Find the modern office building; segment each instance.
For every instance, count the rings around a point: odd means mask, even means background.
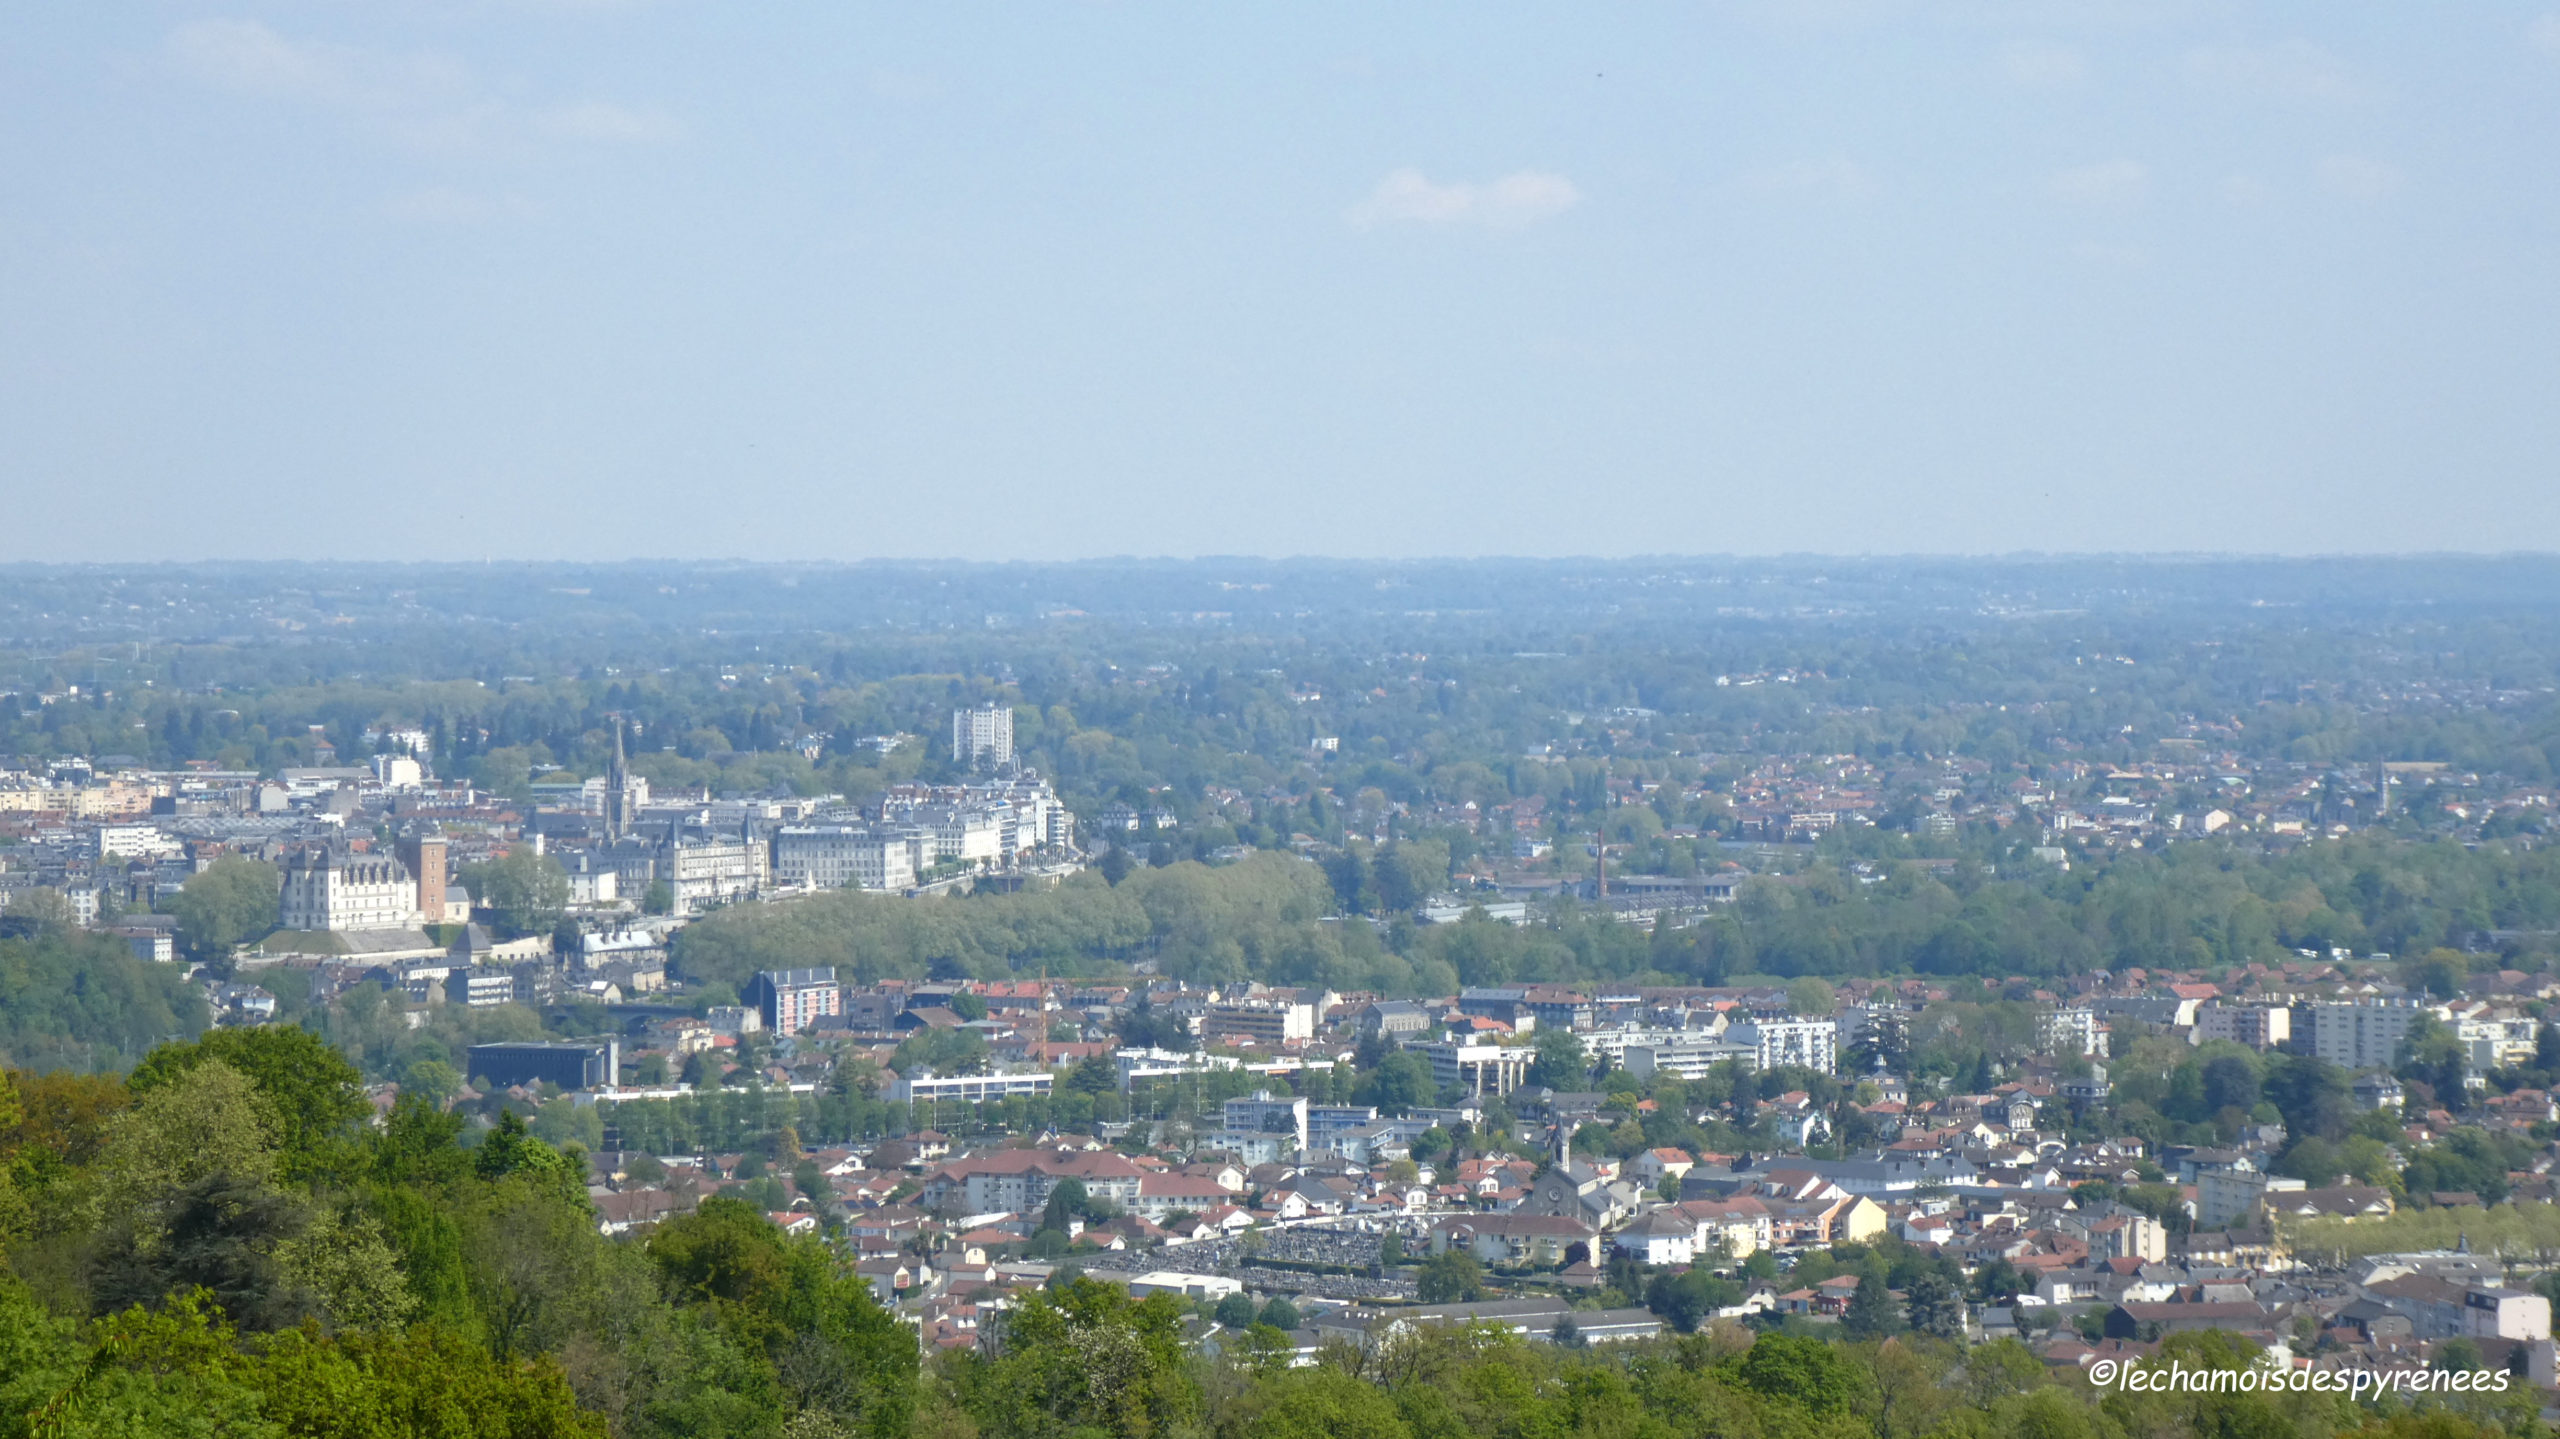
[[[468,1077],[474,1080],[485,1079],[501,1087],[549,1082],[562,1090],[587,1090],[616,1087],[619,1083],[619,1039],[610,1038],[591,1042],[508,1042],[472,1045],[468,1052]]]

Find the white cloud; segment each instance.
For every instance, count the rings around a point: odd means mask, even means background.
[[[2293,39],[2262,47],[2202,47],[2188,52],[2182,65],[2190,81],[2238,94],[2292,102],[2342,102],[2364,98],[2365,91],[2344,61],[2330,51],[2308,41]]]
[[[2031,88],[2053,90],[2072,88],[2084,82],[2087,76],[2087,64],[2080,52],[2070,46],[2036,41],[2015,41],[2003,46],[1999,55],[2001,69],[2014,83]]]
[[[433,54],[392,54],[326,41],[292,39],[255,20],[209,19],[180,25],[167,36],[166,55],[173,70],[203,84],[229,93],[332,110],[411,149],[441,154],[456,154],[545,140],[634,142],[671,138],[679,129],[665,118],[597,100],[528,110],[485,92],[459,62]]]
[[[2560,14],[2546,14],[2534,20],[2527,28],[2527,40],[2531,46],[2547,54],[2560,55]]]
[[[662,116],[640,112],[605,102],[592,101],[554,108],[541,114],[540,124],[545,133],[569,139],[615,142],[643,142],[674,138],[680,131],[674,122]]]
[[[1433,182],[1416,169],[1397,169],[1380,181],[1367,198],[1347,212],[1351,223],[1364,229],[1383,223],[1405,222],[1438,225],[1471,225],[1499,229],[1516,228],[1552,218],[1576,206],[1583,197],[1567,177],[1549,172],[1521,171],[1485,183]]]
[[[320,41],[295,41],[254,20],[207,19],[179,26],[168,38],[168,52],[180,70],[205,83],[234,92],[334,106],[379,109],[405,109],[452,102],[467,96],[470,88],[458,65],[437,57],[385,57],[354,47]]]
[[[2048,180],[2048,193],[2067,203],[2095,208],[2126,208],[2139,204],[2147,195],[2150,179],[2149,167],[2136,159],[2122,158],[2059,171]]]
[[[1772,193],[1809,195],[1841,201],[1859,199],[1877,190],[1875,179],[1861,166],[1844,156],[1802,160],[1757,171],[1745,178],[1753,188]]]
[[[2321,183],[2332,192],[2352,201],[2365,204],[2377,203],[2396,190],[2403,179],[2401,172],[2391,165],[2362,156],[2339,154],[2323,159],[2317,168]]]

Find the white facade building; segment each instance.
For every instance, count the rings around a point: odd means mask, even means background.
[[[174,858],[184,852],[183,841],[152,824],[109,824],[100,826],[96,834],[98,856],[103,859],[118,860]]]
[[[1477,1043],[1437,1042],[1408,1047],[1431,1063],[1435,1085],[1443,1090],[1455,1085],[1477,1096],[1503,1096],[1521,1087],[1536,1053],[1526,1046],[1512,1047]]]
[[[1649,1077],[1657,1071],[1666,1071],[1684,1080],[1694,1080],[1707,1074],[1716,1064],[1731,1060],[1757,1065],[1759,1046],[1712,1034],[1659,1031],[1643,1038],[1624,1041],[1616,1062],[1637,1078]]]
[[[356,931],[410,928],[421,923],[417,887],[407,870],[392,856],[369,854],[356,855],[333,847],[301,851],[286,859],[279,898],[279,926],[290,931]]]
[[[670,888],[674,915],[689,916],[715,906],[754,896],[760,888],[766,866],[763,846],[736,840],[694,840],[669,846],[664,853],[665,875]]]
[[[2460,1019],[2454,1026],[2457,1039],[2465,1048],[2469,1069],[2481,1071],[2531,1063],[2537,1054],[2538,1022],[2528,1017],[2499,1018],[2482,1017]]]
[[[982,866],[995,864],[1006,857],[1003,841],[1007,817],[998,806],[950,806],[919,809],[915,819],[931,834],[933,863],[956,862]]]
[[[979,1102],[1015,1097],[1032,1098],[1050,1095],[1055,1076],[1045,1071],[982,1075],[936,1076],[926,1070],[899,1078],[890,1086],[889,1100],[908,1104],[946,1101]]]
[[[1838,1055],[1838,1025],[1833,1019],[1793,1019],[1785,1020],[1757,1020],[1729,1027],[1726,1038],[1734,1043],[1752,1047],[1755,1067],[1764,1070],[1781,1066],[1810,1068],[1826,1074],[1836,1072]]]
[[[781,888],[826,890],[850,888],[877,891],[903,890],[916,883],[918,843],[912,836],[865,826],[814,825],[785,827],[776,832],[773,845],[774,881]]]
[[[1014,758],[1013,714],[1010,708],[997,704],[953,711],[953,756],[957,764],[995,768],[1011,765]]]
[[[2069,1008],[2044,1012],[2036,1015],[2036,1040],[2039,1053],[2050,1056],[2107,1057],[2102,1035],[2094,1011],[2084,1008]]]

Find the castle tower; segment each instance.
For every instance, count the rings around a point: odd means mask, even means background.
[[[399,857],[414,879],[416,888],[416,906],[422,924],[442,923],[445,916],[445,899],[450,880],[446,838],[434,829],[423,829],[401,839],[398,846]]]

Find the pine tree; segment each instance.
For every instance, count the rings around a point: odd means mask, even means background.
[[[1965,1306],[1961,1295],[1952,1283],[1936,1273],[1923,1273],[1912,1280],[1906,1288],[1905,1308],[1910,1326],[1915,1330],[1943,1339],[1961,1339],[1965,1326]]]
[[[1860,1280],[1842,1322],[1843,1332],[1853,1339],[1873,1339],[1888,1336],[1901,1328],[1901,1317],[1884,1280],[1871,1272]]]

